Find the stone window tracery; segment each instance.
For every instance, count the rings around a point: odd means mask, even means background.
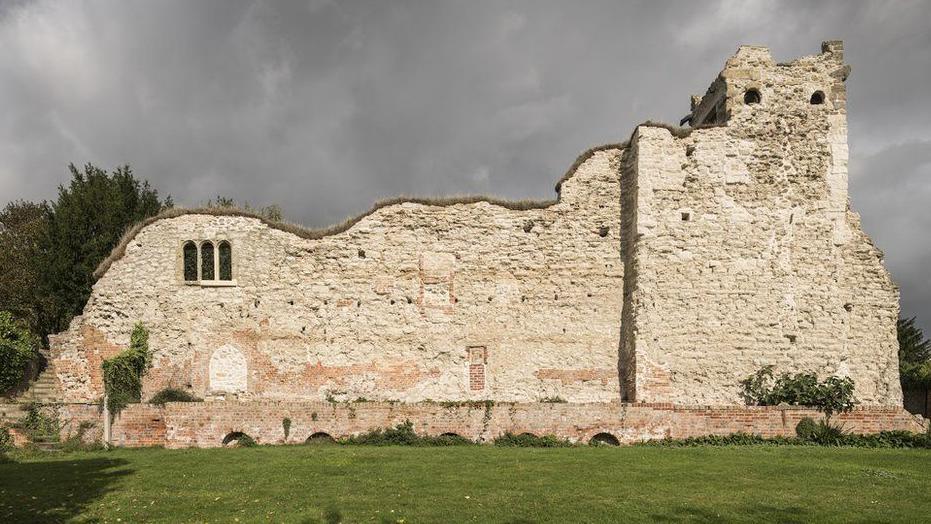
[[[232,244],[227,240],[185,240],[182,245],[181,252],[182,277],[185,284],[207,287],[220,287],[237,286],[234,277]]]
[[[201,244],[201,280],[215,280],[215,260],[214,247],[213,243],[209,241],[206,241]]]
[[[197,247],[195,243],[191,241],[186,241],[183,247],[183,266],[184,280],[187,282],[196,282],[198,279],[198,258]]]
[[[230,243],[227,241],[220,241],[218,249],[218,258],[219,280],[226,281],[232,281],[232,252]]]

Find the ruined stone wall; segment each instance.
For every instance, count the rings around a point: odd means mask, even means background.
[[[190,214],[159,220],[143,228],[95,286],[83,316],[76,318],[67,332],[51,338],[53,356],[65,402],[92,402],[103,396],[100,363],[127,346],[133,323],[141,320],[149,330],[155,363],[144,379],[144,399],[167,386],[186,389],[201,397],[228,395],[245,399],[366,399],[411,401],[485,399],[533,401],[552,396],[575,402],[618,400],[618,357],[623,269],[620,254],[619,148],[595,152],[562,184],[559,202],[541,209],[514,210],[487,203],[436,206],[408,203],[383,207],[343,232],[312,241],[269,226],[254,218]],[[186,240],[229,240],[233,254],[233,285],[188,285],[183,278],[182,247]]]
[[[882,265],[882,255],[862,231],[847,199],[846,67],[840,42],[827,42],[821,54],[777,65],[764,47],[741,46],[704,96],[692,100],[693,116],[716,124],[686,131],[649,123],[637,127],[629,145],[597,150],[561,183],[558,203],[510,207],[487,202],[436,205],[408,202],[381,207],[343,231],[318,237],[298,235],[253,217],[192,214],[160,219],[142,228],[98,281],[82,317],[76,318],[67,332],[50,338],[54,364],[66,402],[94,402],[103,395],[100,363],[127,346],[133,323],[141,320],[150,330],[155,363],[144,380],[145,398],[165,387],[185,389],[199,396],[263,400],[481,400],[532,402],[555,396],[573,403],[619,401],[722,405],[742,403],[738,382],[768,364],[780,372],[809,372],[852,377],[858,402],[871,406],[901,406],[895,326],[898,313],[898,292]],[[182,247],[186,241],[229,241],[234,282],[184,283]]]
[[[632,349],[623,355],[636,367],[635,391],[626,394],[637,401],[724,404],[740,402],[738,382],[764,365],[776,365],[776,371],[813,371],[821,375],[850,376],[856,383],[855,397],[863,404],[901,406],[895,326],[898,310],[898,292],[881,263],[882,255],[862,232],[847,200],[847,149],[844,81],[849,71],[844,65],[839,44],[826,44],[824,54],[776,65],[765,48],[743,47],[728,62],[718,82],[726,84],[727,121],[725,126],[697,130],[677,138],[665,128],[641,126],[635,136],[635,169],[633,185],[625,185],[625,191],[636,191],[636,248],[626,250],[636,261],[636,285],[629,299],[634,323],[624,344]],[[822,104],[812,104],[811,96],[818,90],[825,95]],[[751,88],[761,96],[758,103],[744,97]]]

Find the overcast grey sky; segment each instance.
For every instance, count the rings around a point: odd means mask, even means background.
[[[703,92],[739,43],[769,45],[778,61],[818,52],[821,40],[843,39],[853,72],[848,82],[851,155],[851,197],[865,228],[887,255],[887,264],[901,288],[903,309],[931,332],[931,93],[931,2],[580,1],[449,2],[209,1],[0,1],[0,200],[54,198],[58,184],[68,182],[67,163],[92,163],[107,168],[126,163],[181,205],[195,205],[218,194],[257,204],[279,203],[291,220],[318,227],[366,210],[375,199],[400,194],[490,193],[508,197],[552,197],[554,182],[582,151],[593,145],[627,139],[636,123],[649,119],[675,122],[687,112],[689,95]]]

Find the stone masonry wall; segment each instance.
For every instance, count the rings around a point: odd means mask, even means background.
[[[898,292],[882,265],[882,255],[860,229],[858,217],[849,210],[847,195],[847,141],[843,83],[848,72],[838,43],[828,43],[823,54],[776,65],[765,48],[742,47],[720,74],[727,90],[725,126],[696,130],[678,137],[661,127],[639,126],[631,151],[635,182],[624,189],[637,194],[634,223],[636,246],[624,251],[636,260],[636,286],[629,299],[634,318],[625,355],[636,370],[635,390],[626,397],[648,402],[731,404],[740,402],[738,382],[764,365],[775,365],[777,372],[813,371],[821,375],[851,376],[856,384],[855,397],[865,405],[901,406],[895,325],[898,313]],[[752,88],[762,95],[759,103],[746,103],[743,96]],[[817,90],[826,94],[822,105],[809,102]]]
[[[100,363],[127,346],[133,323],[141,320],[148,329],[155,363],[144,379],[144,399],[165,387],[185,388],[202,397],[229,395],[246,399],[365,399],[409,401],[486,399],[532,401],[554,396],[576,402],[617,400],[620,389],[617,370],[623,270],[619,244],[620,213],[619,148],[598,151],[561,184],[559,202],[541,209],[513,210],[487,203],[435,206],[407,203],[381,208],[342,233],[311,241],[268,226],[253,218],[191,214],[159,220],[142,229],[94,288],[89,303],[67,332],[52,338],[53,356],[65,402],[92,402],[103,396]],[[234,286],[188,285],[183,279],[182,246],[186,240],[228,240],[232,245]]]
[[[265,401],[457,401],[536,402],[552,397],[587,406],[616,401],[720,406],[740,404],[739,381],[768,364],[780,372],[809,372],[852,377],[861,406],[901,407],[895,328],[899,294],[882,264],[882,254],[862,231],[847,198],[846,67],[840,42],[827,42],[821,54],[777,65],[764,47],[741,46],[704,97],[693,98],[693,114],[716,125],[683,131],[654,124],[639,125],[628,145],[596,150],[561,184],[558,202],[518,207],[485,202],[436,205],[408,202],[381,207],[344,231],[311,240],[250,217],[191,213],[157,220],[142,228],[99,280],[84,311],[65,332],[49,339],[64,402],[93,403],[102,398],[101,362],[123,349],[137,320],[148,326],[155,363],[144,379],[144,399],[169,386],[210,399]],[[232,247],[232,282],[185,283],[182,250],[186,241],[227,241]],[[133,441],[132,427],[148,434],[162,426],[143,413],[135,424],[124,423],[122,440]],[[554,407],[552,412],[579,417],[583,411]],[[168,424],[166,439],[186,429]],[[665,411],[646,411],[642,415],[664,417]]]
[[[518,434],[553,435],[576,442],[588,442],[596,435],[606,432],[624,444],[656,439],[729,434],[737,432],[755,433],[766,437],[795,435],[795,427],[803,417],[821,418],[822,414],[810,409],[770,407],[739,407],[677,406],[663,404],[582,403],[499,403],[459,405],[358,402],[348,403],[261,401],[226,401],[195,403],[170,403],[162,408],[146,405],[132,405],[122,412],[113,424],[112,441],[114,445],[132,447],[160,445],[172,448],[221,446],[228,435],[239,432],[249,435],[261,444],[301,444],[313,435],[322,433],[337,439],[411,421],[417,434],[436,435],[452,433],[480,442],[488,442],[507,432]],[[886,430],[924,431],[926,423],[898,408],[872,407],[835,415],[831,420],[853,433],[874,433]],[[292,420],[287,437],[284,432],[283,418]]]

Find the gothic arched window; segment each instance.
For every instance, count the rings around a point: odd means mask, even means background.
[[[188,240],[183,247],[183,266],[184,280],[187,282],[198,281],[197,260],[197,248],[194,242]]]
[[[219,280],[229,281],[232,280],[232,257],[231,246],[228,241],[221,241],[218,247],[219,269]]]
[[[215,270],[214,247],[213,243],[209,241],[206,241],[201,244],[201,280],[215,280]]]

